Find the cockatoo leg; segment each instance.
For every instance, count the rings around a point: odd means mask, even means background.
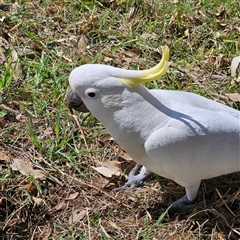
[[[187,196],[185,194],[185,196],[172,203],[170,209],[172,211],[186,211],[194,207],[195,206],[195,202],[193,199],[192,201],[188,200]]]
[[[141,165],[137,164],[136,164],[134,168],[133,168],[129,174],[127,184],[126,182],[123,186],[113,189],[113,191],[117,191],[128,188],[132,189],[133,188],[140,186],[144,181],[151,173],[146,167],[142,166],[142,168],[139,174],[137,174],[138,170],[140,169]]]
[[[186,193],[187,194],[183,197],[179,199],[171,204],[171,208],[169,208],[173,211],[186,211],[192,208],[196,205],[195,202],[195,201],[198,191],[200,184],[200,182],[195,182],[197,183],[192,183],[192,184],[185,187]],[[181,182],[177,181],[175,181],[179,183]]]

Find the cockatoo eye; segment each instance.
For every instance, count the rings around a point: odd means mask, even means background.
[[[87,89],[85,92],[85,96],[89,98],[96,99],[99,95],[99,90],[97,89],[89,88],[91,89]]]

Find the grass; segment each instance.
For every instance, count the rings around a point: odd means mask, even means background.
[[[82,132],[66,107],[64,99],[68,84],[67,80],[70,72],[73,68],[85,63],[100,63],[132,69],[145,69],[153,66],[161,59],[160,46],[167,43],[171,52],[171,64],[169,73],[159,80],[148,84],[149,88],[175,89],[194,92],[237,108],[238,103],[233,103],[224,93],[239,93],[240,83],[230,77],[229,66],[233,57],[240,55],[239,28],[239,14],[240,4],[238,0],[219,1],[160,1],[154,0],[108,1],[75,1],[71,0],[37,1],[0,1],[0,51],[0,170],[0,239],[170,239],[236,239],[240,238],[239,203],[239,174],[232,174],[203,182],[199,192],[199,200],[210,199],[211,203],[205,203],[186,213],[170,213],[157,205],[162,202],[172,202],[184,194],[184,190],[169,180],[154,175],[142,188],[124,191],[115,194],[110,191],[126,181],[124,177],[116,176],[109,179],[103,177],[90,167],[108,159],[119,161],[124,172],[128,172],[134,163],[122,157],[123,151],[111,140],[100,123],[92,115],[79,114],[78,119],[81,124]],[[34,176],[25,176],[11,167],[11,160],[16,159],[26,159],[32,163],[34,168],[45,172],[48,178],[40,179]],[[70,219],[75,217],[75,209],[84,216],[70,225]],[[81,37],[86,41],[81,45],[79,41]]]

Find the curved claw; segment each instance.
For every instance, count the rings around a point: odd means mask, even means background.
[[[141,167],[141,165],[137,164],[136,164],[129,174],[127,184],[126,182],[123,186],[113,189],[112,191],[116,192],[117,191],[128,188],[132,189],[139,186],[143,184],[144,180],[149,176],[151,172],[144,167],[142,167],[142,169],[139,174],[136,175],[136,174]]]

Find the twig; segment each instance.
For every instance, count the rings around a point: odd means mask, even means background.
[[[58,170],[62,175],[66,177],[71,178],[75,181],[82,185],[84,185],[88,187],[92,188],[98,191],[107,196],[121,205],[124,205],[122,206],[129,208],[127,209],[132,209],[132,207],[128,205],[123,203],[112,196],[106,192],[91,184],[86,183],[79,179],[75,178],[74,178],[71,176],[63,172],[59,169]]]
[[[89,214],[88,210],[90,209],[86,208],[86,212],[88,224],[88,239],[91,240],[91,237],[90,224]]]
[[[0,109],[2,109],[10,112],[16,115],[18,115],[18,112],[15,110],[9,107],[4,104],[0,104]]]
[[[7,226],[9,222],[17,212],[18,212],[28,204],[26,203],[20,207],[10,214],[5,224],[2,228],[3,232]]]
[[[76,115],[72,115],[75,121],[76,122],[79,129],[83,138],[84,142],[86,148],[89,153],[90,158],[93,165],[95,165],[94,161],[93,160],[92,155],[91,155],[89,147],[86,140],[85,135],[79,122]]]
[[[98,191],[99,191],[107,196],[121,205],[123,205],[123,206],[128,208],[131,209],[132,207],[128,205],[123,203],[112,196],[106,192],[93,185],[89,184],[84,182],[79,179],[73,177],[65,173],[59,169],[56,170],[59,171],[63,176],[64,177],[71,178],[75,181],[79,183],[79,185],[81,185],[89,187],[94,189]],[[47,174],[51,176],[51,178],[61,185],[61,186],[64,185],[58,182],[60,181],[56,181],[57,179],[52,177],[50,174]],[[43,161],[47,164],[52,167],[48,162],[43,159]]]
[[[13,151],[17,152],[19,154],[20,151],[21,153],[21,154],[29,160],[34,166],[35,167],[36,167],[41,170],[45,173],[47,178],[52,179],[50,180],[54,181],[61,186],[62,186],[66,183],[64,183],[60,181],[49,173],[49,172],[44,169],[39,163],[34,160],[32,160],[36,158],[33,156],[31,156],[27,153],[21,148],[14,146],[14,144],[12,144],[10,149]],[[41,161],[42,161],[47,165],[50,167],[52,167],[51,164],[44,160],[46,159],[42,158],[41,157]],[[6,146],[5,143],[4,146]]]
[[[236,218],[237,217],[231,210],[227,205],[222,196],[217,188],[215,188],[215,189],[217,193],[221,199],[223,203],[230,213]]]
[[[9,30],[9,32],[10,32],[16,29],[17,27],[18,29],[18,26],[22,24],[23,21],[21,21],[14,26],[14,27]]]
[[[53,176],[40,165],[37,163],[31,158],[30,159],[30,160],[34,165],[36,167],[44,172],[47,178],[48,178],[55,182],[61,186],[64,186],[64,183],[60,182],[58,179]],[[41,160],[50,167],[52,167],[48,162],[43,159]]]
[[[177,69],[178,71],[186,75],[191,77],[196,84],[200,85],[200,83],[197,79],[199,78],[196,76],[191,72],[190,72],[186,69],[180,68],[182,67],[177,67],[177,68],[176,67],[176,64],[172,63],[171,62],[170,66],[173,67]]]

